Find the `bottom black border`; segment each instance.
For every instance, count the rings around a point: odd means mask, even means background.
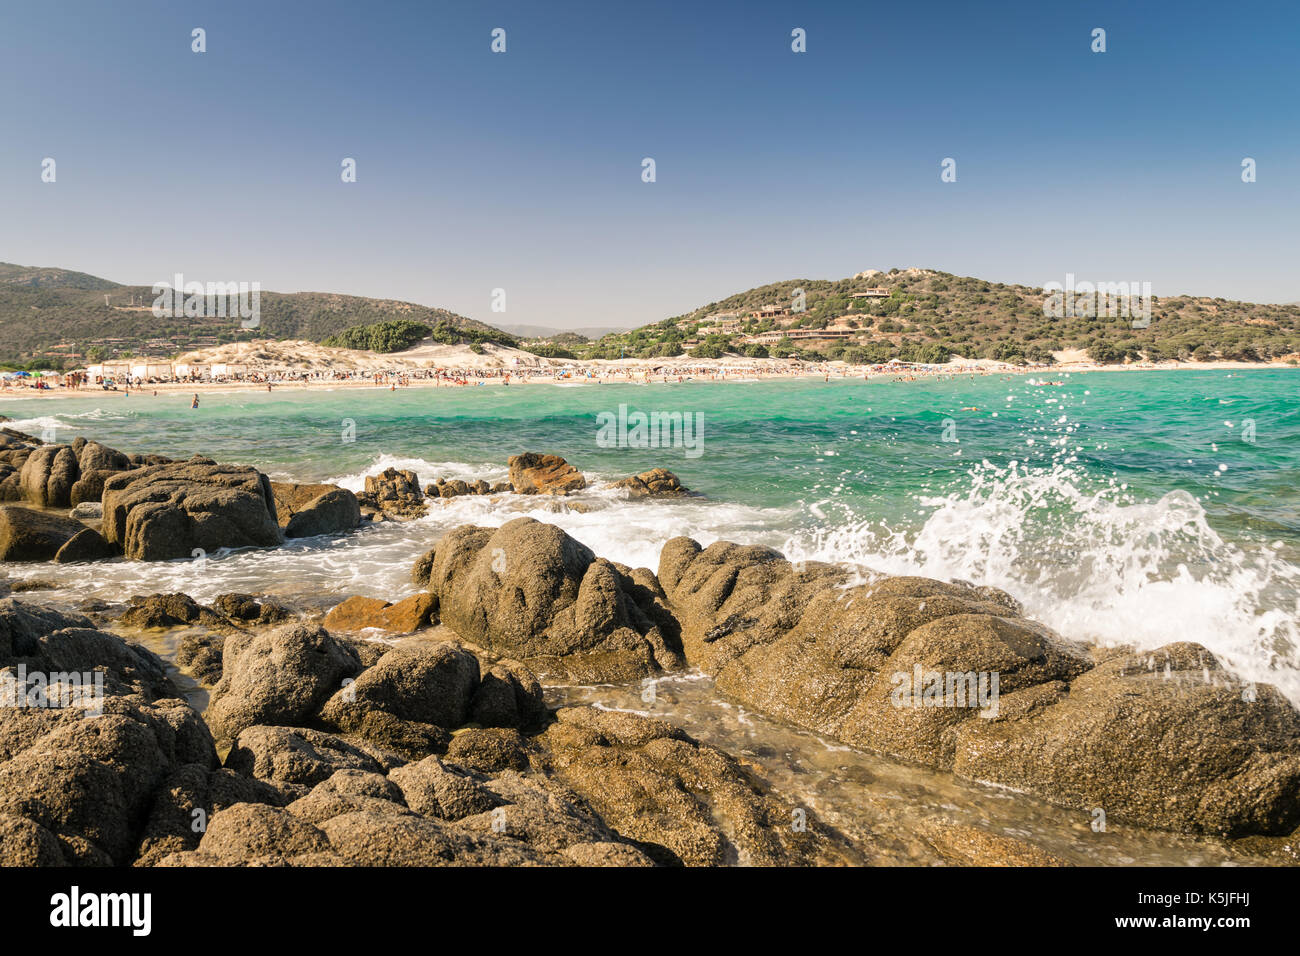
[[[188,942],[230,934],[229,943],[262,944],[277,939],[333,945],[436,930],[428,942],[455,945],[464,934],[495,943],[517,935],[521,942],[591,942],[594,934],[612,934],[629,946],[671,944],[675,933],[688,930],[693,947],[714,936],[730,947],[749,936],[779,950],[782,925],[798,939],[827,932],[826,943],[849,931],[866,947],[892,929],[926,948],[974,944],[1039,932],[1079,939],[1132,937],[1185,941],[1190,935],[1228,944],[1260,929],[1281,931],[1297,881],[1294,869],[1090,868],[1036,869],[725,869],[697,870],[483,869],[247,869],[0,870],[0,888],[8,912],[21,920],[24,943],[34,937],[116,938],[128,945],[158,940]],[[68,895],[74,885],[82,901],[91,893],[150,893],[148,937],[136,937],[130,927],[69,928],[50,925],[56,894]],[[1149,925],[1119,925],[1119,919],[1154,919]]]

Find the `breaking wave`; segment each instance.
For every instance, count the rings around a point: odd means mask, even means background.
[[[881,522],[842,516],[845,520],[790,537],[784,548],[792,557],[860,565],[891,574],[912,574],[1000,587],[1021,600],[1027,613],[1067,636],[1105,646],[1131,644],[1146,650],[1177,640],[1202,643],[1242,678],[1274,684],[1293,701],[1300,703],[1300,567],[1289,559],[1282,542],[1261,543],[1257,548],[1227,541],[1210,526],[1204,506],[1186,491],[1176,490],[1150,501],[1139,500],[1119,482],[1090,480],[1080,470],[1061,462],[1037,468],[1013,462],[1002,468],[985,461],[968,471],[969,484],[951,493],[918,499],[931,512],[918,531],[895,531]]]

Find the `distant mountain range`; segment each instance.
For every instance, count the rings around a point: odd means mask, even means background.
[[[260,292],[260,327],[245,330],[233,308],[229,317],[155,317],[152,287],[124,285],[73,270],[0,264],[0,363],[30,367],[76,367],[103,356],[171,356],[194,349],[253,339],[306,339],[317,343],[351,329],[403,320],[438,328],[439,341],[458,340],[452,330],[464,330],[469,341],[549,340],[531,348],[540,354],[587,359],[649,358],[690,354],[707,359],[725,354],[846,360],[858,364],[891,360],[943,362],[950,356],[1050,363],[1053,353],[1083,349],[1097,362],[1172,359],[1293,360],[1300,352],[1300,304],[1268,305],[1189,295],[1150,297],[1148,319],[1102,314],[1045,315],[1043,289],[919,269],[868,271],[841,280],[795,279],[757,287],[641,328],[596,327],[565,329],[533,325],[493,326],[446,310],[400,301],[314,292]],[[368,332],[334,341],[373,338]]]
[[[256,338],[323,340],[353,327],[393,320],[407,320],[434,326],[441,324],[473,332],[498,333],[494,327],[447,310],[400,301],[314,292],[287,293],[260,291],[260,326],[254,329],[243,329],[237,311],[230,308],[228,317],[156,317],[151,310],[155,297],[151,286],[130,286],[72,270],[0,263],[0,363],[72,367],[86,363],[88,357],[129,354],[167,356],[203,347]]]

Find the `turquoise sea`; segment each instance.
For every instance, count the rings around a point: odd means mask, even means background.
[[[280,551],[221,555],[197,570],[192,563],[25,569],[11,573],[57,579],[79,597],[184,589],[200,599],[235,588],[310,595],[324,605],[346,592],[394,598],[410,591],[409,563],[449,527],[466,522],[496,524],[522,513],[556,522],[605,557],[654,568],[661,545],[674,535],[768,543],[794,556],[851,562],[879,571],[957,578],[1004,587],[1057,631],[1086,640],[1154,647],[1172,640],[1199,640],[1250,679],[1269,680],[1300,701],[1300,370],[1250,370],[963,376],[905,382],[891,379],[733,383],[307,390],[202,394],[199,409],[190,409],[190,394],[87,392],[78,397],[0,400],[15,427],[64,441],[81,434],[123,449],[186,456],[196,453],[257,466],[276,478],[332,480],[360,489],[364,476],[390,466],[414,468],[426,484],[440,476],[503,479],[508,456],[526,450],[560,453],[593,479],[616,478],[657,466],[667,467],[704,497],[682,502],[634,502],[597,488],[580,497],[581,511],[553,501],[464,498],[438,504],[430,517],[409,525],[375,528],[345,539],[294,542]],[[621,408],[699,417],[698,447],[620,448],[598,440],[598,416]]]

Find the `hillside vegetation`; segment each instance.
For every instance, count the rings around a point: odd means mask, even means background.
[[[1017,362],[1052,362],[1053,353],[1080,349],[1099,362],[1226,359],[1250,361],[1293,359],[1300,351],[1300,304],[1269,305],[1193,296],[1153,298],[1149,326],[1135,329],[1131,317],[1104,314],[1044,315],[1044,290],[921,269],[892,270],[837,280],[797,279],[761,286],[635,330],[607,334],[593,341],[565,332],[524,346],[534,353],[560,359],[601,359],[739,355],[816,360],[841,359],[860,365],[891,360],[944,363],[953,355]],[[233,296],[223,317],[154,317],[151,287],[126,286],[80,272],[0,263],[0,363],[15,367],[63,369],[110,357],[173,356],[195,349],[254,339],[299,340],[385,352],[407,348],[427,337],[444,344],[518,344],[515,337],[492,326],[445,310],[410,303],[316,292],[260,294],[260,327],[243,329]],[[766,306],[794,312],[752,318]],[[881,291],[869,299],[852,296],[872,289]]]
[[[388,353],[406,350],[426,339],[442,344],[462,344],[479,345],[488,342],[515,347],[518,343],[513,336],[492,328],[484,329],[455,326],[442,320],[435,326],[404,320],[398,320],[352,327],[323,340],[321,344],[331,347],[369,350],[380,353]]]
[[[847,360],[858,364],[891,360],[943,362],[953,355],[1018,362],[1051,362],[1053,352],[1081,349],[1098,362],[1174,359],[1267,361],[1300,354],[1300,305],[1266,305],[1197,296],[1153,297],[1149,327],[1133,328],[1133,318],[1102,314],[1050,318],[1044,314],[1045,291],[1037,287],[1004,284],[923,269],[893,270],[838,280],[796,279],[760,286],[649,326],[566,347],[581,358],[653,357],[686,354],[707,358],[725,354]],[[763,345],[745,341],[764,332],[830,329],[842,330],[839,338],[796,337]],[[746,314],[770,305],[790,309],[799,289],[803,291],[803,311],[783,316],[752,318]],[[854,300],[849,294],[870,289],[886,289],[886,296]],[[717,331],[718,322],[737,322],[739,328]]]
[[[262,291],[259,298],[260,327],[243,330],[234,296],[226,302],[226,317],[155,317],[151,309],[155,298],[151,287],[127,286],[74,271],[0,264],[0,363],[35,368],[73,367],[105,357],[170,356],[194,349],[256,338],[323,340],[355,328],[402,322],[419,324],[449,341],[461,334],[464,341],[499,341],[509,345],[515,339],[486,324],[449,311],[406,302],[313,292],[287,294]]]

